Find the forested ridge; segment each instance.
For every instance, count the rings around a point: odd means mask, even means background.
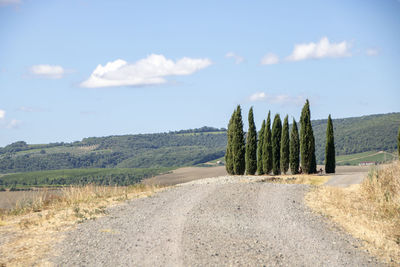
[[[56,143],[31,145],[21,141],[12,144],[0,149],[0,172],[2,173],[81,168],[151,168],[189,166],[204,163],[224,156],[227,142],[226,129],[219,129],[211,127],[203,127],[198,129],[192,129],[166,133],[129,135],[85,138],[81,141],[70,143]],[[335,150],[337,155],[342,155],[377,150],[394,151],[397,147],[397,136],[400,123],[400,113],[383,114],[341,119],[333,119]],[[312,120],[313,131],[314,129],[316,157],[318,163],[322,163],[324,159],[327,120]],[[257,132],[262,122],[256,122]]]
[[[226,130],[209,127],[204,127],[197,129],[186,130],[175,132],[163,133],[84,138],[82,141],[70,143],[60,143],[36,145],[29,145],[22,141],[17,142],[0,149],[0,172],[4,173],[62,169],[85,168],[147,168],[174,167],[195,165],[213,160],[223,156],[226,144]]]

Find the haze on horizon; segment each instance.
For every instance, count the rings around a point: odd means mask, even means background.
[[[225,127],[235,106],[241,103],[246,128],[248,108],[254,106],[257,130],[269,110],[298,119],[306,98],[310,99],[312,119],[340,118],[400,111],[400,34],[400,0],[334,1],[317,2],[313,1],[257,1],[252,3],[225,1],[203,1],[196,3],[184,1],[100,1],[81,0],[61,1],[0,0],[0,147],[22,139],[29,143],[70,142],[90,136],[162,132],[206,126]]]

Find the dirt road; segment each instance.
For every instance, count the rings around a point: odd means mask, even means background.
[[[221,177],[196,181],[171,188],[152,197],[134,200],[110,209],[108,216],[79,225],[77,229],[67,234],[66,238],[58,247],[58,255],[50,260],[55,264],[65,266],[264,266],[376,266],[380,264],[359,248],[358,241],[334,228],[333,225],[320,216],[311,212],[303,203],[303,196],[309,190],[309,186],[250,182],[251,178]]]
[[[366,177],[370,168],[369,166],[337,166],[336,169],[336,173],[332,175],[330,175],[330,179],[323,185],[331,186],[340,187],[347,187],[354,184],[360,184]]]

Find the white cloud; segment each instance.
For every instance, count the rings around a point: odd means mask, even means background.
[[[234,59],[236,64],[240,64],[240,63],[244,62],[245,58],[244,60],[244,57],[238,55],[232,52],[228,52],[225,56],[227,58],[232,58]]]
[[[6,114],[5,110],[1,110],[0,108],[0,119],[4,119],[5,117],[5,112]]]
[[[174,62],[173,60],[167,59],[162,55],[151,54],[146,58],[140,60],[134,63],[127,63],[126,61],[119,59],[112,62],[108,62],[105,66],[99,64],[88,79],[80,84],[83,87],[91,88],[104,87],[129,86],[136,86],[153,85],[166,83],[165,76],[180,75],[189,75],[212,64],[212,62],[208,59],[194,59],[186,57],[180,59]]]
[[[44,77],[49,78],[57,79],[62,78],[62,77],[65,72],[65,71],[62,66],[56,65],[51,65],[43,64],[41,65],[35,65],[30,68],[31,73],[35,75]]]
[[[369,56],[375,56],[379,54],[379,49],[375,48],[370,48],[366,50],[366,54]]]
[[[279,58],[276,54],[270,53],[269,53],[263,57],[261,61],[261,64],[264,65],[268,65],[275,64],[279,63]]]
[[[0,6],[10,5],[14,5],[19,4],[22,2],[19,0],[0,0]]]
[[[328,58],[326,57],[333,58],[351,56],[350,49],[350,44],[345,41],[338,43],[330,43],[327,37],[323,37],[318,43],[311,42],[307,44],[306,43],[302,44],[296,44],[293,51],[291,55],[287,57],[287,60],[292,61],[298,61],[308,59],[315,59]]]
[[[6,126],[6,128],[10,129],[14,129],[19,128],[19,127],[21,123],[21,121],[14,119],[12,119]]]
[[[264,92],[258,92],[253,94],[248,98],[252,102],[265,102],[284,105],[285,104],[300,104],[304,102],[305,98],[301,96],[291,96],[283,94],[279,95],[270,95]]]

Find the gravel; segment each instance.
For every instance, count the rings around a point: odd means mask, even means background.
[[[376,266],[381,264],[359,248],[361,243],[338,229],[331,223],[322,217],[311,212],[303,203],[303,197],[310,187],[305,185],[263,183],[252,177],[227,177],[210,178],[179,185],[156,194],[151,197],[129,201],[122,205],[111,208],[108,216],[81,224],[75,229],[67,233],[65,238],[57,247],[58,253],[51,260],[55,265],[70,266],[202,266],[206,265],[269,266]]]

